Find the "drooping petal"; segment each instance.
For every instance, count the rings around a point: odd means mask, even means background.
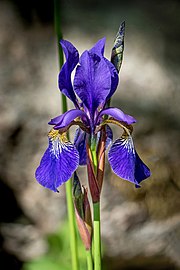
[[[43,186],[52,190],[56,192],[58,187],[64,183],[71,177],[73,173],[77,168],[79,164],[79,154],[76,148],[72,143],[68,141],[66,136],[53,129],[49,133],[48,138],[49,136],[49,145],[42,158],[39,166],[36,171],[35,176],[38,182]]]
[[[71,74],[77,64],[79,60],[79,54],[77,50],[70,42],[65,40],[61,40],[60,43],[63,49],[64,53],[66,57],[66,61],[61,70],[59,74],[58,83],[59,83],[59,87],[62,93],[68,97],[76,106],[77,104],[76,96],[75,94],[72,85],[71,78]]]
[[[133,117],[124,113],[124,112],[117,108],[110,107],[110,108],[103,109],[99,114],[97,120],[97,124],[98,122],[103,115],[109,115],[116,119],[116,120],[126,122],[124,123],[131,124],[136,122],[136,121]]]
[[[137,179],[141,179],[143,180],[149,177],[150,177],[151,174],[149,169],[142,161],[136,151],[135,149],[136,158],[135,169],[135,178]]]
[[[85,165],[87,164],[87,160],[86,145],[86,133],[79,128],[76,131],[74,141],[74,143],[79,153],[79,165]]]
[[[150,171],[148,168],[142,161],[139,157],[134,147],[134,146],[131,135],[127,137],[122,137],[116,140],[113,144],[108,154],[108,158],[113,171],[116,174],[120,177],[133,183],[138,187],[140,186],[139,183],[150,176]]]
[[[89,111],[92,117],[94,113],[100,104],[104,103],[109,92],[111,88],[111,74],[108,66],[104,58],[96,54],[91,54],[86,50],[82,55],[80,59],[80,66],[76,67],[76,72],[74,80],[74,89],[77,94],[83,102]]]
[[[77,109],[74,109],[70,110],[59,116],[54,118],[55,119],[51,119],[51,121],[47,124],[54,125],[55,125],[54,129],[58,129],[68,126],[75,118],[79,117],[83,118],[84,117],[87,121],[88,119],[86,113],[81,110]]]

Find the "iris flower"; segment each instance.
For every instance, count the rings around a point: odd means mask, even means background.
[[[118,85],[119,80],[118,71],[114,64],[104,57],[105,38],[100,40],[89,50],[84,51],[80,57],[78,51],[69,41],[61,40],[60,43],[63,49],[66,59],[66,61],[62,67],[58,79],[60,91],[73,102],[75,108],[70,110],[59,116],[51,120],[49,124],[54,126],[48,135],[49,141],[49,145],[42,158],[39,166],[36,171],[36,179],[41,185],[56,192],[58,187],[67,181],[77,169],[79,165],[85,165],[87,161],[86,145],[88,140],[95,138],[97,143],[102,128],[105,128],[106,136],[106,148],[112,143],[108,155],[108,159],[112,169],[116,175],[135,184],[136,188],[140,186],[140,182],[150,176],[150,172],[148,168],[139,157],[135,149],[132,138],[132,124],[137,121],[131,116],[126,114],[120,109],[113,107],[108,107],[108,102],[114,93]],[[121,136],[113,144],[112,141],[112,131],[108,124],[115,124],[122,128],[123,132]],[[67,136],[67,132],[72,125],[78,126],[75,136],[74,143],[70,142]],[[75,71],[74,80],[71,79],[73,70]]]

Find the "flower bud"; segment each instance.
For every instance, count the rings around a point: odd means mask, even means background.
[[[87,149],[87,168],[88,176],[89,186],[93,203],[96,203],[100,201],[100,190],[95,173],[93,164],[91,151],[88,144],[86,145]]]
[[[89,202],[87,194],[87,188],[86,190],[84,186],[83,188],[83,192],[82,190],[80,182],[76,172],[74,173],[73,186],[73,192],[75,211],[76,219],[80,235],[83,243],[86,249],[86,250],[90,250],[91,246],[92,238],[92,224],[91,211]]]

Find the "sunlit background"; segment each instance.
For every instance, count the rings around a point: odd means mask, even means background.
[[[179,86],[180,64],[180,4],[178,0],[151,1],[138,1],[68,0],[62,2],[61,7],[63,36],[74,44],[80,52],[91,47],[99,39],[106,36],[106,47],[105,54],[109,59],[115,35],[122,21],[126,20],[125,49],[123,63],[120,75],[120,83],[112,101],[113,105],[134,116],[138,121],[134,128],[134,139],[136,147],[144,162],[151,168],[152,177],[142,183],[142,189],[135,189],[133,185],[114,176],[107,162],[102,200],[102,229],[104,270],[150,269],[161,270],[180,269],[180,139],[180,91]],[[53,1],[41,1],[5,0],[0,2],[0,123],[0,244],[0,269],[49,270],[68,269],[69,259],[68,229],[66,222],[66,208],[64,187],[60,187],[60,193],[56,194],[45,189],[36,183],[34,172],[47,145],[48,121],[61,113],[61,102],[57,84],[58,64],[56,41],[53,22]],[[79,174],[85,183],[85,168],[80,168]],[[79,252],[82,259],[82,269],[86,269],[83,265],[83,247]],[[118,137],[119,130],[114,129],[114,140]],[[57,268],[56,260],[59,264]]]

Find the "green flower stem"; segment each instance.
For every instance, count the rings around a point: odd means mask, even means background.
[[[95,202],[97,203],[93,203],[94,220],[93,223],[93,237],[94,255],[94,270],[101,270],[101,240],[100,221],[100,202]],[[97,158],[97,151],[96,147],[97,143],[96,141],[96,137],[92,137],[91,139],[91,143],[90,150],[91,148],[92,158],[94,167],[95,175],[97,172],[97,167],[98,163]]]
[[[79,270],[78,256],[77,249],[77,240],[76,233],[75,218],[73,201],[72,194],[72,179],[69,179],[66,183],[66,192],[67,206],[68,212],[69,228],[70,246],[72,262],[72,270]],[[58,54],[59,64],[59,68],[60,70],[63,64],[63,54],[62,49],[59,43],[59,42],[62,38],[61,27],[60,21],[61,23],[61,17],[60,10],[61,12],[60,0],[54,0],[54,10],[55,28],[57,39]],[[63,113],[67,111],[67,101],[65,96],[61,94],[62,106],[62,113]]]
[[[70,246],[71,252],[72,266],[72,270],[79,270],[78,254],[77,249],[77,245],[76,228],[75,220],[74,207],[72,197],[72,179],[69,179],[66,183],[66,196],[68,213],[69,229]]]
[[[92,137],[91,140],[91,146],[90,147],[92,155],[93,164],[95,173],[97,173],[97,162],[98,164],[97,158],[96,143],[96,137]]]
[[[87,263],[87,270],[93,270],[93,266],[92,255],[91,249],[86,251]]]
[[[54,0],[54,19],[55,29],[57,40],[58,56],[59,69],[61,69],[62,65],[63,65],[64,59],[62,49],[59,43],[62,38],[61,25],[61,9],[60,0]]]
[[[100,222],[100,202],[98,202],[93,204],[94,216],[94,270],[101,270],[101,239]]]

